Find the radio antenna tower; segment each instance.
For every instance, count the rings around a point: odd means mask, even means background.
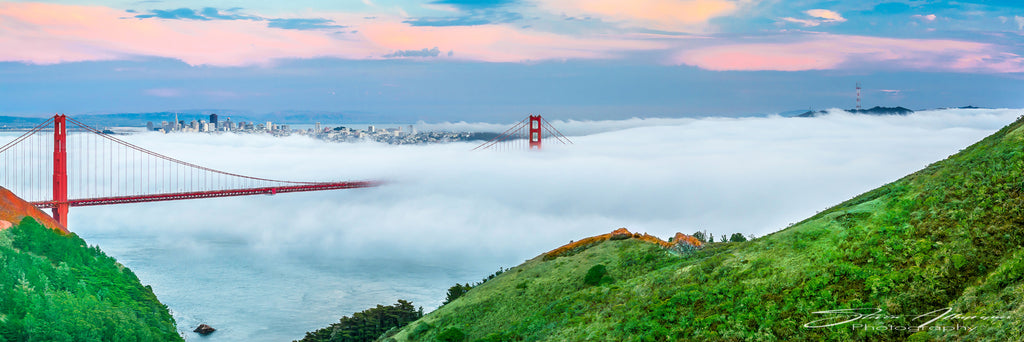
[[[856,82],[856,109],[858,110],[862,109],[861,104],[861,86],[860,82]]]

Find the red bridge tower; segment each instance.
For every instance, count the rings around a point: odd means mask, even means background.
[[[529,131],[529,149],[541,149],[541,141],[542,137],[541,128],[541,115],[530,115],[529,118],[530,122]]]
[[[64,227],[68,227],[68,214],[69,210],[68,195],[66,133],[66,115],[56,115],[54,118],[54,148],[53,165],[54,169],[53,174],[53,199],[54,207],[52,208],[53,218],[57,221]]]

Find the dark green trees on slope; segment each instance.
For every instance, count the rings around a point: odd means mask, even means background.
[[[779,232],[750,241],[713,245],[682,256],[634,240],[606,241],[577,254],[546,261],[539,257],[513,268],[415,322],[392,337],[397,340],[433,340],[446,329],[457,328],[470,340],[760,341],[1016,341],[1024,334],[1024,121],[1019,120],[982,141],[920,171],[835,206]],[[591,287],[583,283],[588,269],[602,263],[612,281]],[[856,314],[823,314],[829,310],[848,310]],[[841,323],[876,311],[881,314]]]
[[[175,323],[165,306],[158,301],[150,288],[142,286],[132,272],[95,247],[87,247],[83,240],[74,235],[63,236],[41,226],[30,218],[26,218],[18,225],[0,232],[0,341],[182,341],[175,328]]]
[[[422,307],[418,311],[411,302],[399,299],[394,305],[389,306],[377,305],[377,307],[368,309],[354,314],[350,317],[346,316],[341,318],[338,323],[334,323],[327,327],[311,332],[307,332],[305,337],[298,342],[350,342],[373,341],[386,332],[403,326],[423,316]]]

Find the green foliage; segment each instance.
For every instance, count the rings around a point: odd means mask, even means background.
[[[374,341],[381,337],[386,338],[395,333],[397,329],[405,326],[409,323],[423,316],[422,307],[418,311],[411,302],[399,299],[396,303],[390,306],[381,305],[353,314],[352,317],[344,316],[338,322],[312,332],[307,332],[301,342],[339,342]]]
[[[473,286],[466,284],[459,284],[457,283],[448,289],[445,301],[441,304],[444,305],[450,303],[456,299],[460,297],[469,291]]]
[[[605,276],[607,274],[607,270],[605,266],[601,264],[597,264],[599,265],[595,265],[588,270],[584,278],[584,284],[593,286],[598,285]]]
[[[730,237],[728,241],[733,242],[746,242],[747,238],[743,235],[740,233],[735,233],[730,236]]]
[[[430,323],[421,323],[416,325],[412,328],[410,334],[409,332],[409,337],[413,339],[419,339],[424,334],[434,328]]]
[[[466,293],[460,300],[422,317],[420,323],[440,327],[459,326],[469,340],[506,341],[512,340],[747,341],[1010,341],[1024,336],[1024,252],[1024,131],[1024,122],[1018,121],[955,155],[908,176],[827,209],[784,230],[742,243],[716,243],[711,234],[693,234],[710,242],[695,252],[678,255],[633,239],[601,242],[576,254],[549,260],[537,257]],[[982,321],[952,320],[943,323],[975,326],[975,331],[926,331],[853,329],[849,324],[830,328],[805,328],[804,324],[821,318],[815,311],[858,308],[878,308],[888,315],[903,317],[879,321],[880,325],[913,325],[906,318],[948,307],[960,315],[1006,316],[1011,319]],[[588,286],[579,282],[597,265],[603,265],[608,276],[616,278],[614,285]],[[417,328],[401,330],[395,337],[397,341],[434,339],[439,332]]]
[[[158,301],[150,288],[143,286],[132,272],[95,247],[87,247],[84,241],[75,235],[63,236],[38,224],[34,219],[27,217],[18,225],[0,232],[0,332],[0,341],[180,341],[174,321],[166,307]]]
[[[478,282],[472,285],[468,283],[464,284],[456,284],[449,288],[446,294],[446,298],[442,305],[445,305],[451,302],[460,297],[466,293],[474,287],[478,286],[500,275],[505,272],[504,268],[500,266],[499,270]]]
[[[701,242],[704,243],[708,242],[707,240],[708,234],[702,231],[698,231],[694,233],[693,232],[692,236]]]
[[[443,342],[461,342],[466,340],[466,334],[459,329],[455,327],[449,327],[437,336],[437,340]]]

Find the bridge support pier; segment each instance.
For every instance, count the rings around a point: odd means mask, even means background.
[[[68,189],[67,180],[66,120],[66,115],[59,114],[54,116],[54,148],[53,165],[54,169],[53,174],[53,201],[55,205],[52,210],[53,218],[61,224],[64,228],[68,228],[68,215],[69,209],[67,189]]]

